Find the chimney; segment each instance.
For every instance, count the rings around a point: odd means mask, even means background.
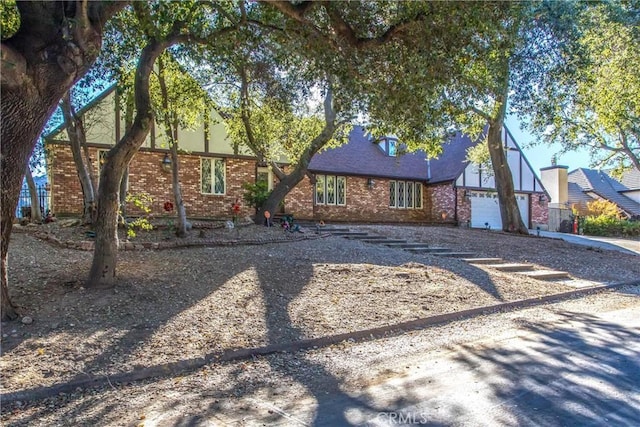
[[[568,166],[552,165],[552,166],[541,169],[541,178],[542,184],[547,191],[551,199],[549,205],[550,208],[557,208],[566,207],[568,200]]]

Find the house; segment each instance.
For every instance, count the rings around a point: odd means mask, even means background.
[[[464,135],[456,135],[449,140],[439,158],[429,158],[424,152],[402,153],[402,145],[394,138],[371,139],[360,126],[352,130],[348,143],[313,156],[306,178],[293,189],[285,199],[285,211],[300,219],[332,221],[353,221],[411,223],[447,223],[499,229],[501,224],[497,195],[492,174],[466,161],[466,150],[476,143]],[[275,179],[271,171],[246,150],[235,148],[226,137],[225,127],[216,112],[212,111],[197,129],[179,130],[178,139],[180,146],[180,178],[187,214],[193,218],[230,218],[232,203],[244,193],[242,183],[266,179],[271,187]],[[162,125],[155,124],[145,142],[129,166],[129,193],[147,193],[155,201],[151,209],[155,214],[162,215],[164,202],[172,199],[171,174],[161,166],[169,151]],[[51,203],[53,211],[59,215],[78,215],[82,210],[82,195],[65,130],[58,126],[47,138],[49,180],[52,191]],[[524,222],[531,227],[547,224],[546,193],[539,180],[506,127],[504,133],[505,148],[513,176],[517,199]],[[121,138],[124,127],[124,113],[119,110],[116,90],[111,88],[78,113],[94,115],[93,126],[87,129],[87,144],[97,172],[105,152]],[[242,215],[253,213],[245,205]]]
[[[391,137],[375,140],[366,134],[362,127],[354,127],[347,144],[318,153],[310,162],[308,176],[291,192],[286,206],[288,211],[299,217],[328,221],[414,222],[421,223],[450,223],[497,229],[501,228],[499,205],[493,175],[466,160],[466,150],[477,143],[465,135],[457,134],[445,144],[443,153],[437,158],[429,158],[424,152],[402,153],[401,143]],[[525,224],[531,227],[547,223],[547,198],[544,188],[506,127],[503,133],[509,164],[512,171],[518,204]]]
[[[590,202],[596,200],[606,200],[615,204],[618,208],[621,215],[630,219],[640,219],[640,173],[635,169],[628,171],[624,176],[621,182],[614,179],[603,171],[591,169],[581,168],[568,172],[568,166],[553,165],[540,171],[543,184],[550,194],[549,213],[549,230],[561,230],[561,222],[570,220],[572,215],[572,207],[585,206]]]

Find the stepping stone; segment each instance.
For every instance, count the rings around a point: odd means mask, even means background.
[[[389,247],[394,248],[400,248],[404,249],[413,248],[425,248],[429,247],[429,245],[425,243],[406,243],[406,241],[403,243],[394,243],[388,242],[385,244]]]
[[[569,278],[569,274],[563,271],[549,270],[536,270],[534,271],[527,271],[518,274],[526,275],[525,276],[541,280],[549,280]]]
[[[362,239],[361,241],[369,243],[381,243],[385,244],[390,243],[401,243],[406,242],[405,240],[391,239],[384,239],[384,240],[376,238],[372,238],[374,239]]]
[[[384,236],[374,236],[366,234],[362,235],[356,235],[348,236],[349,238],[359,240],[365,240],[363,239],[370,240],[386,240],[388,239]]]
[[[471,264],[498,264],[503,263],[503,259],[501,258],[466,258],[463,260]]]
[[[339,231],[330,231],[331,234],[335,236],[347,237],[352,236],[367,236],[367,233],[363,232],[340,231]]]
[[[452,252],[452,250],[448,248],[428,247],[414,247],[412,248],[406,248],[405,250],[416,253],[435,253]]]
[[[532,270],[533,266],[529,264],[515,263],[506,263],[502,264],[492,264],[488,267],[494,268],[500,271],[509,272],[519,272],[523,271]]]
[[[437,251],[434,255],[443,257],[460,258],[464,258],[469,257],[474,255],[473,253],[467,252],[447,252],[437,253]]]

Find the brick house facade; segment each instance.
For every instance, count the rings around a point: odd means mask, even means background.
[[[444,146],[444,151],[438,159],[430,159],[422,152],[399,155],[397,151],[402,147],[390,137],[374,141],[361,128],[355,127],[345,145],[319,153],[311,161],[308,174],[285,198],[285,211],[300,219],[331,221],[410,223],[444,223],[476,226],[495,219],[496,210],[489,195],[496,192],[493,183],[487,174],[466,162],[466,149],[476,143],[459,134]],[[232,203],[243,196],[243,183],[255,183],[263,169],[248,152],[237,152],[226,139],[226,131],[219,116],[204,122],[200,129],[179,132],[180,148],[180,179],[187,215],[191,218],[230,219]],[[172,201],[171,173],[163,170],[161,163],[168,150],[160,126],[156,124],[146,141],[129,166],[129,194],[148,194],[153,201],[151,208],[154,215],[164,215],[163,206],[165,201]],[[59,127],[47,139],[49,181],[52,189],[52,211],[58,215],[79,215],[82,211],[82,195],[70,148],[64,131]],[[523,217],[530,227],[547,223],[546,193],[510,134],[505,129],[505,149],[508,153]],[[106,151],[119,140],[122,119],[113,91],[96,100],[97,104],[86,108],[98,108],[106,118],[101,126],[88,133],[87,140],[96,175],[101,151]],[[251,215],[254,210],[242,203],[241,216]],[[136,210],[129,205],[126,212],[135,216]]]

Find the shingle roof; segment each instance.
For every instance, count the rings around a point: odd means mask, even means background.
[[[601,171],[590,169],[580,168],[568,173],[568,179],[569,183],[575,183],[584,193],[592,192],[603,198],[615,203],[620,208],[631,216],[640,216],[640,204],[625,196],[619,193],[629,189],[622,184],[613,179],[607,174]]]
[[[424,152],[407,153],[396,157],[389,156],[380,149],[377,144],[368,139],[362,127],[354,127],[347,143],[339,147],[330,149],[317,154],[310,160],[309,171],[316,173],[325,173],[379,177],[399,179],[406,179],[426,181],[427,175],[427,167],[426,156]]]
[[[466,150],[475,145],[478,141],[472,141],[468,136],[458,133],[443,145],[443,151],[439,157],[430,161],[431,167],[431,176],[430,183],[434,183],[451,181],[457,179],[469,163],[466,159],[467,155]]]
[[[640,170],[636,169],[635,167],[630,170],[625,172],[622,177],[621,182],[628,190],[626,191],[640,190]]]
[[[380,149],[376,143],[369,140],[362,127],[354,127],[347,143],[339,147],[327,150],[317,154],[312,159],[309,166],[309,171],[316,173],[326,173],[416,180],[427,181],[428,172],[425,152],[421,151],[409,153],[394,157],[389,156]],[[467,136],[457,135],[445,144],[443,153],[436,159],[430,159],[431,178],[428,182],[433,183],[451,181],[456,179],[462,172],[467,165],[466,156],[466,149],[474,144]]]

